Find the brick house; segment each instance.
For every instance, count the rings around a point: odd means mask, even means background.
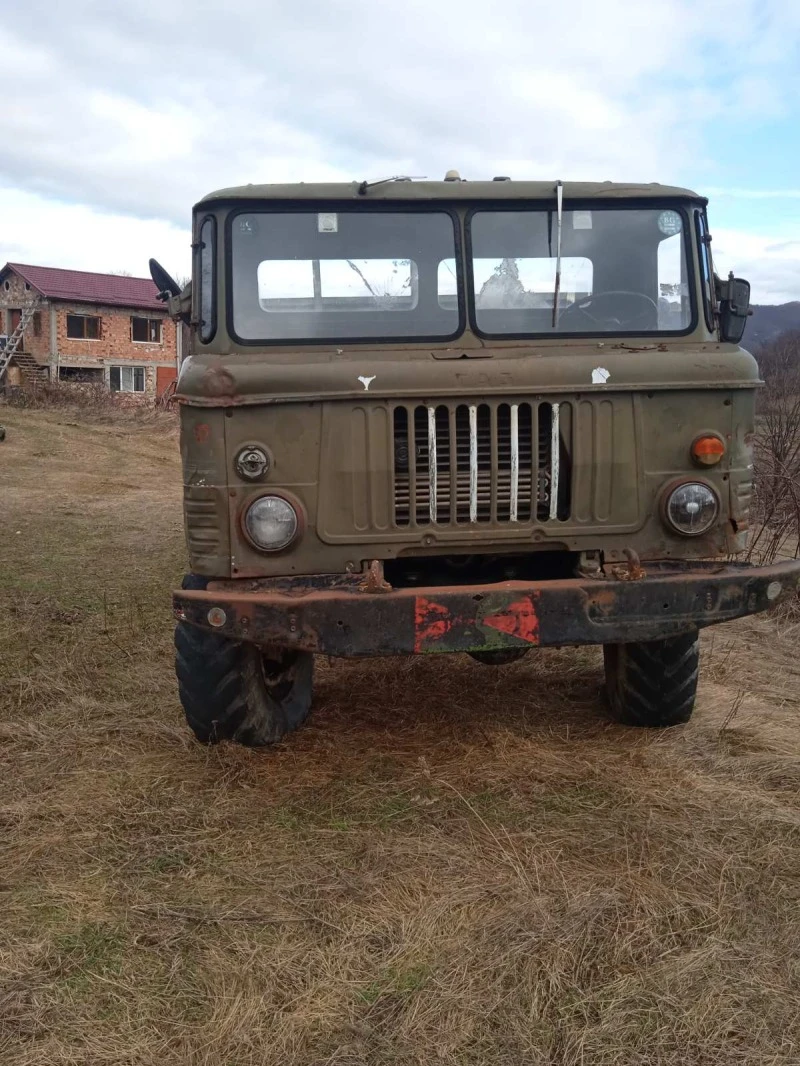
[[[24,328],[0,387],[32,379],[103,384],[113,392],[160,395],[176,377],[178,359],[176,325],[169,319],[152,280],[55,268],[7,263],[0,272],[0,348],[7,344],[22,321]]]

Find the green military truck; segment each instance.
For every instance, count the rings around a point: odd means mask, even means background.
[[[191,571],[174,597],[178,686],[189,725],[203,742],[272,743],[302,723],[311,709],[314,655],[371,656],[464,652],[491,666],[510,662],[543,645],[603,644],[609,712],[621,724],[662,727],[686,721],[692,713],[698,678],[698,629],[762,610],[798,589],[800,561],[757,567],[731,561],[746,545],[753,480],[754,399],[760,382],[755,359],[739,345],[749,309],[749,284],[713,273],[705,199],[686,189],[650,184],[466,181],[451,171],[444,180],[247,186],[214,192],[195,206],[193,282],[183,292],[153,260],[152,275],[175,317],[190,323],[192,344],[178,378],[186,533]]]

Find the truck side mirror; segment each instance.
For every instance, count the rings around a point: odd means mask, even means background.
[[[717,291],[719,299],[719,323],[721,340],[728,342],[737,343],[742,339],[747,319],[752,313],[750,306],[750,283],[743,279],[735,278],[731,271],[726,282],[722,283],[717,278]]]
[[[149,266],[151,277],[158,290],[158,298],[166,302],[170,296],[176,296],[180,295],[181,290],[178,284],[158,261],[152,258],[149,261]]]

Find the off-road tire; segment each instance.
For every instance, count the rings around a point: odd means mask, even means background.
[[[188,724],[199,741],[210,745],[227,739],[252,748],[273,744],[303,724],[310,711],[313,685],[313,654],[282,649],[269,649],[247,643],[239,643],[180,621],[175,630],[176,666],[180,698]],[[207,585],[205,579],[189,575],[183,582],[183,589],[202,589]]]
[[[697,632],[657,641],[604,645],[606,692],[611,717],[620,724],[654,728],[666,728],[687,722],[693,713],[699,674],[699,640]]]

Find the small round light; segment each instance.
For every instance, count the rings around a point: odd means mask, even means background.
[[[208,611],[207,618],[210,625],[216,628],[222,627],[228,619],[224,610],[218,607],[213,607]]]
[[[235,468],[240,477],[247,480],[257,480],[264,476],[269,469],[270,463],[269,457],[263,449],[253,446],[247,446],[238,453],[235,460]]]
[[[775,601],[780,595],[782,591],[782,584],[778,581],[773,581],[768,584],[766,591],[767,599],[771,602]]]
[[[277,496],[262,496],[255,500],[248,508],[245,514],[244,523],[246,531],[254,545],[265,551],[276,551],[285,548],[296,536],[299,526],[297,512],[287,500]]]
[[[682,219],[680,214],[673,210],[663,210],[658,217],[658,227],[661,233],[667,236],[672,236],[681,232],[682,228]]]
[[[718,464],[725,453],[725,444],[720,438],[714,435],[703,435],[694,441],[691,448],[692,459],[701,466],[712,466]]]
[[[685,535],[692,536],[700,535],[708,531],[713,525],[719,515],[719,503],[713,491],[703,483],[691,482],[679,486],[670,493],[666,502],[666,517],[675,530]]]

